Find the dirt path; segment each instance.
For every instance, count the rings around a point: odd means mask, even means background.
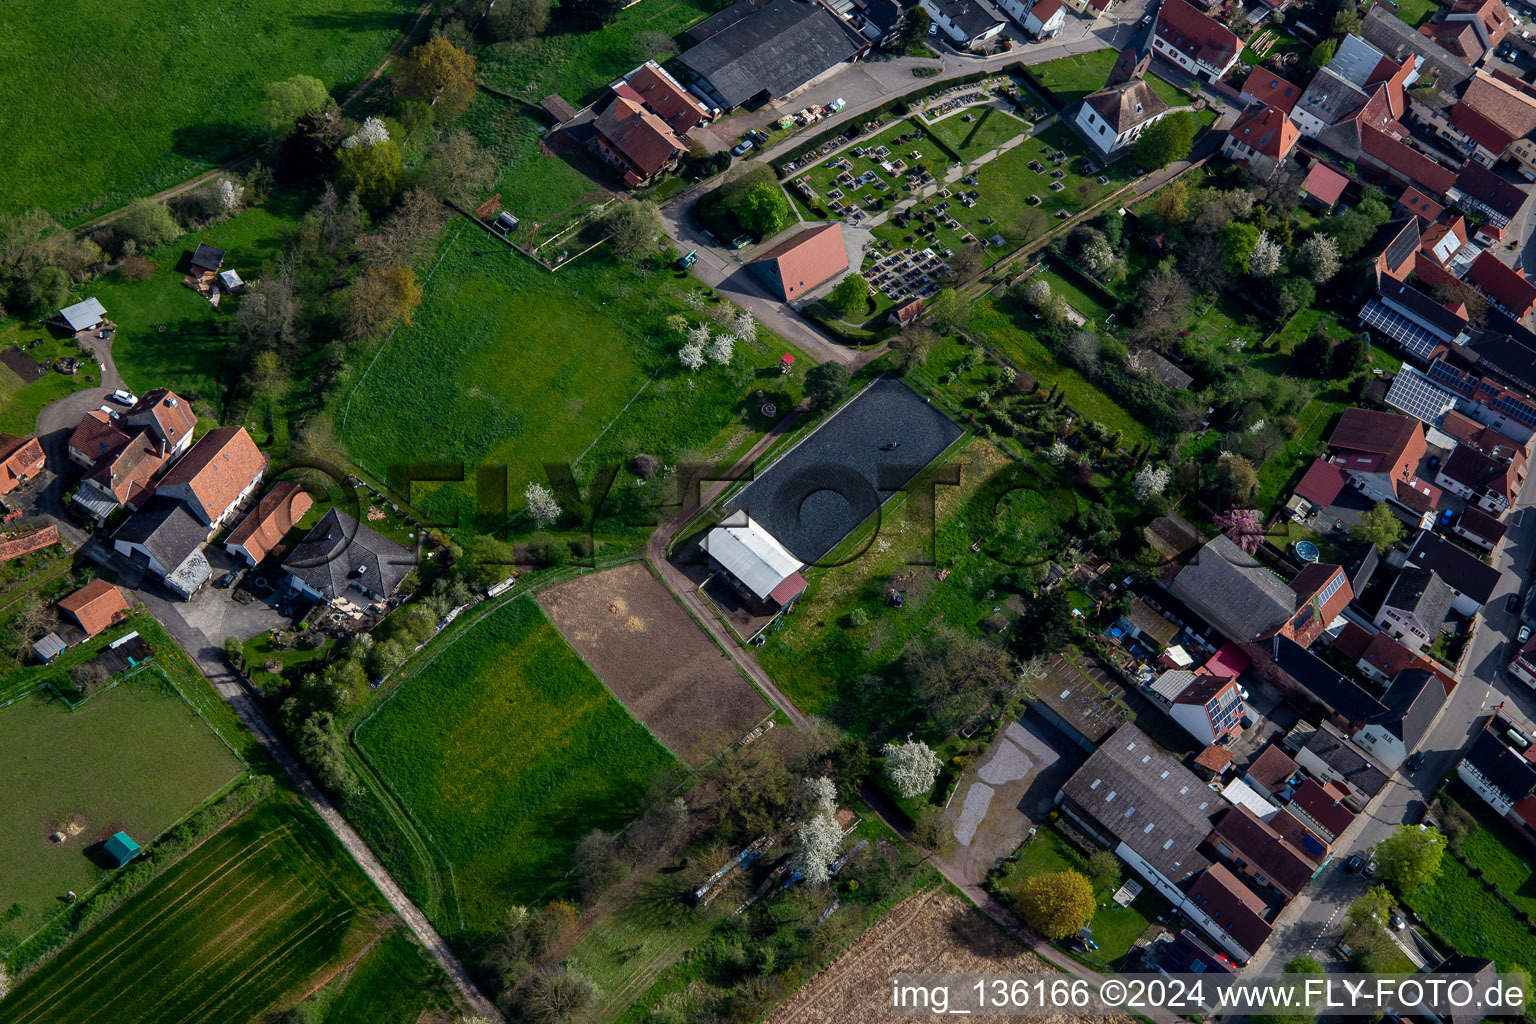
[[[434,5],[435,0],[426,0],[418,9],[414,19],[385,57],[347,96],[339,105],[343,112],[370,88],[413,38]],[[164,202],[210,183],[222,175],[235,170],[251,162],[268,149],[264,147],[147,197],[158,202]],[[121,207],[73,228],[76,232],[83,233],[109,224],[122,215],[126,207]]]

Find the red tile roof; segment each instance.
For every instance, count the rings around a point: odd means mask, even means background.
[[[1163,0],[1154,31],[1169,46],[1187,55],[1216,67],[1225,67],[1243,46],[1238,36],[1184,0]]]
[[[1213,773],[1223,772],[1233,761],[1232,754],[1227,748],[1213,744],[1205,747],[1195,759],[1195,765]]]
[[[1294,490],[1295,494],[1315,504],[1326,507],[1334,503],[1347,484],[1348,476],[1341,467],[1323,458],[1316,458]]]
[[[1468,21],[1446,21],[1424,25],[1419,29],[1420,33],[1433,39],[1445,49],[1454,54],[1465,63],[1471,65],[1476,63],[1486,51],[1476,30]]]
[[[1372,125],[1362,125],[1361,132],[1362,153],[1382,165],[1435,194],[1444,195],[1456,182],[1456,175],[1427,156],[1410,148]]]
[[[1261,917],[1266,908],[1264,902],[1224,865],[1217,863],[1207,868],[1194,882],[1188,893],[1189,898],[1240,946],[1251,954],[1257,951],[1272,934],[1272,926]]]
[[[1410,186],[1402,193],[1397,202],[1398,207],[1407,211],[1419,217],[1426,223],[1432,223],[1438,219],[1443,211],[1443,206],[1430,199],[1417,189]]]
[[[840,222],[834,222],[798,232],[759,257],[753,264],[775,276],[785,299],[791,301],[847,269],[849,265]]]
[[[121,591],[115,586],[103,580],[97,579],[59,601],[58,607],[73,618],[89,637],[97,635],[129,612],[129,606]]]
[[[1472,14],[1479,20],[1488,36],[1491,46],[1496,47],[1513,28],[1513,22],[1504,4],[1498,0],[1457,0],[1452,7],[1452,14]]]
[[[1256,100],[1267,103],[1290,115],[1303,93],[1300,88],[1260,66],[1255,66],[1241,87],[1241,93],[1251,96]]]
[[[139,432],[120,448],[97,460],[94,468],[84,476],[112,495],[118,504],[139,506],[153,493],[152,479],[168,464],[168,458],[161,455],[159,445],[148,430]]]
[[[1327,442],[1330,447],[1385,456],[1395,461],[1413,445],[1415,436],[1422,433],[1419,422],[1397,413],[1362,409],[1352,407],[1345,410]]]
[[[5,494],[14,489],[23,479],[31,477],[42,470],[45,464],[45,454],[36,436],[17,436],[0,432],[0,494]]]
[[[148,427],[154,434],[157,440],[165,440],[170,448],[175,448],[186,438],[191,436],[198,421],[190,405],[170,390],[163,388],[155,388],[145,393],[123,416],[123,421],[138,426]]]
[[[194,504],[200,508],[206,520],[213,521],[225,513],[238,497],[265,469],[267,461],[243,427],[220,427],[207,433],[161,479],[158,489],[185,486],[192,492]]]
[[[683,135],[708,118],[708,112],[704,105],[690,94],[679,82],[653,62],[647,62],[628,75],[626,83],[644,105],[660,117],[677,135]]]
[[[130,436],[118,428],[110,416],[98,409],[86,413],[68,441],[68,446],[83,456],[94,461],[127,445]]]
[[[1332,833],[1335,838],[1343,833],[1355,819],[1355,815],[1335,794],[1330,792],[1313,779],[1309,778],[1297,785],[1291,805],[1299,808],[1309,817]]]
[[[1520,272],[1502,263],[1492,252],[1484,250],[1472,263],[1466,274],[1465,280],[1518,318],[1525,318],[1536,306],[1536,288]]]
[[[1332,648],[1353,663],[1358,662],[1374,638],[1370,632],[1353,622],[1347,622],[1333,642]]]
[[[1263,102],[1257,102],[1248,106],[1229,131],[1231,139],[1276,160],[1284,160],[1300,139],[1300,131],[1283,111]]]
[[[282,481],[272,488],[231,533],[226,541],[226,545],[238,545],[246,550],[252,559],[259,562],[278,545],[283,537],[313,505],[312,499],[296,482]]]
[[[593,121],[593,128],[612,149],[622,156],[636,180],[626,183],[637,184],[663,171],[679,153],[686,151],[686,145],[660,117],[633,101],[617,95],[608,108]]]
[[[1349,183],[1349,178],[1319,161],[1315,161],[1303,184],[1303,190],[1309,195],[1329,206],[1337,203]]]
[[[1240,858],[1247,862],[1247,871],[1260,873],[1277,889],[1288,896],[1293,896],[1301,891],[1312,876],[1315,864],[1298,850],[1282,840],[1280,835],[1246,806],[1239,804],[1224,814],[1217,823],[1212,834],[1213,843],[1217,840],[1224,842]]]
[[[1278,745],[1271,743],[1247,766],[1246,773],[1267,791],[1274,792],[1284,787],[1287,780],[1299,770],[1299,765]]]

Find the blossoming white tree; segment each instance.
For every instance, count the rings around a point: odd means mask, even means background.
[[[215,196],[221,212],[225,214],[232,214],[239,211],[243,207],[244,186],[228,177],[220,177],[216,183]]]
[[[912,798],[923,795],[932,790],[940,768],[939,759],[925,743],[910,739],[903,744],[887,743],[882,750],[882,755],[885,759],[885,772],[903,798]]]
[[[541,528],[550,526],[561,517],[562,510],[551,490],[535,482],[530,482],[525,490],[525,499],[529,514]]]
[[[1063,439],[1057,439],[1047,453],[1047,457],[1055,464],[1059,466],[1071,457],[1073,453],[1071,448]]]
[[[1265,230],[1260,232],[1250,255],[1250,271],[1254,276],[1267,278],[1278,272],[1282,261],[1282,251],[1280,245],[1270,237],[1269,232]]]
[[[837,803],[836,786],[829,777],[803,778],[801,797],[807,813],[813,815],[824,815],[831,816],[835,812]]]
[[[830,815],[818,814],[798,825],[795,834],[795,849],[790,862],[790,869],[799,873],[804,880],[811,884],[824,884],[830,879],[829,866],[836,857],[842,840],[841,829]]]
[[[1144,501],[1154,495],[1162,494],[1171,480],[1171,472],[1165,467],[1148,465],[1142,467],[1137,473],[1133,481],[1133,489],[1138,499]]]
[[[371,116],[366,118],[362,125],[355,134],[344,139],[342,143],[343,148],[351,149],[361,146],[371,147],[390,138],[387,126],[384,121],[379,118]]]
[[[731,334],[722,333],[714,335],[707,352],[710,359],[720,365],[728,365],[733,359],[736,338]]]
[[[690,371],[696,371],[704,365],[706,360],[705,350],[703,346],[691,341],[679,350],[679,358],[683,365]]]
[[[744,342],[750,342],[756,339],[758,324],[754,316],[748,311],[743,310],[733,317],[731,324],[731,332],[735,337]]]

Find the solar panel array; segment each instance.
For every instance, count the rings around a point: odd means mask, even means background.
[[[1412,357],[1427,361],[1440,339],[1414,321],[1391,309],[1378,300],[1372,299],[1361,312],[1360,317],[1363,323],[1395,341]]]
[[[1502,392],[1497,398],[1487,403],[1490,407],[1528,426],[1536,426],[1536,406],[1507,392]]]
[[[1393,380],[1385,400],[1388,405],[1398,409],[1426,423],[1437,424],[1455,404],[1455,396],[1432,383],[1428,378],[1409,367],[1404,367]]]
[[[1442,360],[1436,360],[1428,366],[1429,377],[1446,385],[1470,397],[1476,390],[1481,380],[1477,376],[1461,371]]]

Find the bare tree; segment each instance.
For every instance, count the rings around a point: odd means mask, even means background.
[[[358,248],[368,262],[376,266],[400,266],[417,265],[425,258],[446,218],[446,208],[428,192],[420,188],[406,192],[399,205],[381,225],[378,230],[357,239]]]
[[[569,1024],[582,1018],[597,1005],[600,995],[598,988],[587,976],[572,968],[562,965],[539,972],[525,985],[520,1002],[524,1017],[536,1024]]]
[[[452,129],[438,135],[430,147],[424,180],[429,191],[439,198],[467,205],[475,203],[479,196],[490,188],[496,179],[497,165],[493,157],[481,147],[469,133],[460,129]]]
[[[291,277],[285,272],[276,276],[263,278],[249,284],[241,298],[235,319],[237,332],[244,341],[257,347],[276,348],[292,351],[297,345],[302,335],[302,306],[295,292]]]

